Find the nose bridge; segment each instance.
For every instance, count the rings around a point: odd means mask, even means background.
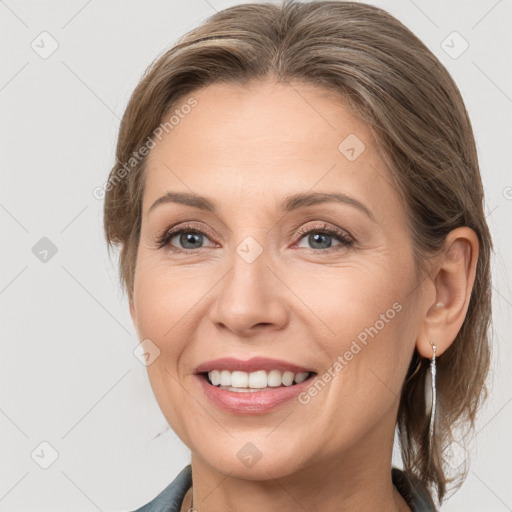
[[[281,287],[269,267],[271,263],[269,254],[255,237],[247,236],[236,246],[231,258],[231,269],[219,283],[220,288],[211,315],[211,319],[214,323],[223,325],[239,335],[248,335],[257,326],[266,325],[270,328],[282,328],[287,320],[286,307]]]

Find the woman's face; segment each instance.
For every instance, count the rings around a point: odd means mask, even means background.
[[[341,100],[312,85],[263,82],[248,87],[222,84],[211,85],[193,94],[197,103],[152,150],[147,160],[142,220],[131,312],[139,337],[153,347],[147,369],[154,394],[171,428],[206,465],[227,475],[256,479],[277,478],[316,466],[324,468],[341,457],[365,464],[380,450],[391,450],[400,390],[413,352],[422,314],[421,287],[416,275],[406,214],[389,174],[366,125],[353,116]],[[240,392],[213,387],[201,371],[220,370]],[[277,379],[285,373],[315,372],[301,384],[285,385]],[[246,366],[240,363],[257,357],[279,360]],[[249,377],[253,390],[267,382],[267,391],[249,392],[246,374],[261,371]],[[230,357],[238,361],[209,362]]]

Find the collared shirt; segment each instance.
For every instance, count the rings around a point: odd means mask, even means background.
[[[192,478],[191,465],[187,465],[162,492],[151,501],[134,512],[180,512],[183,500],[186,493],[192,485]],[[392,482],[400,493],[410,508],[412,512],[436,512],[434,504],[427,489],[421,484],[417,478],[396,468],[392,468]]]

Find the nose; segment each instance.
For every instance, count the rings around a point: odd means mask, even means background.
[[[211,307],[209,316],[211,321],[219,328],[228,330],[238,337],[248,338],[266,331],[277,331],[283,329],[287,324],[289,314],[286,301],[286,289],[282,282],[275,276],[276,272],[270,268],[264,254],[260,255],[256,260],[249,263],[237,254],[234,254],[232,267],[217,285],[217,295]]]

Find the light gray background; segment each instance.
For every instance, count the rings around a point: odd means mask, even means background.
[[[117,283],[117,268],[109,261],[102,237],[102,202],[94,198],[91,191],[104,181],[113,162],[115,141],[120,119],[129,96],[147,65],[184,33],[217,10],[241,2],[208,0],[173,1],[63,0],[47,2],[10,0],[0,1],[1,28],[2,184],[0,191],[0,216],[2,235],[2,259],[0,283],[2,349],[0,418],[1,440],[0,511],[116,511],[134,509],[158,494],[188,462],[188,450],[167,426],[149,387],[145,368],[131,352],[138,342]],[[511,511],[512,411],[510,320],[512,298],[506,264],[512,260],[510,221],[512,217],[511,130],[512,99],[511,32],[512,1],[508,0],[442,1],[401,0],[374,3],[389,10],[415,32],[449,69],[461,89],[474,124],[487,200],[488,221],[495,238],[494,279],[495,336],[490,398],[477,423],[477,434],[471,445],[471,470],[464,486],[442,508],[447,511]],[[440,45],[455,30],[470,44],[459,58],[451,58]],[[59,251],[43,263],[31,250],[42,237],[48,237]],[[51,41],[40,42],[39,33],[48,31],[60,47],[45,60],[31,48],[32,40],[49,50]],[[56,461],[46,470],[37,465],[50,462],[51,449],[39,444],[45,440],[59,453]],[[446,40],[457,51],[462,40]]]

